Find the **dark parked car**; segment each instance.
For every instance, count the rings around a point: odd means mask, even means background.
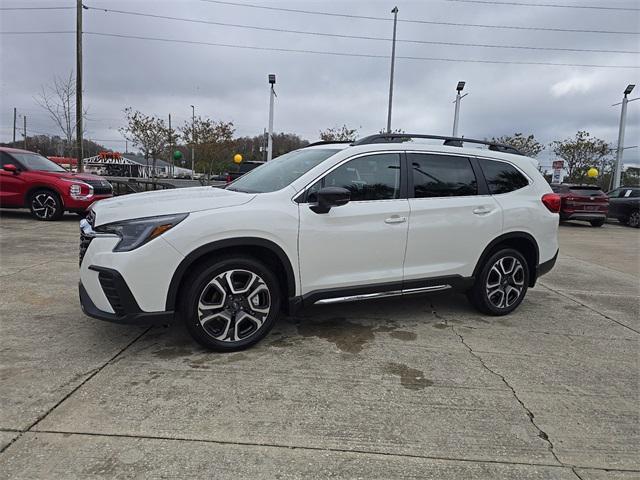
[[[608,193],[610,203],[608,217],[615,218],[622,223],[635,228],[640,228],[640,187],[621,187]]]
[[[224,178],[220,178],[229,183],[242,176],[252,170],[264,164],[266,162],[254,161],[244,161],[238,165],[238,169],[224,174]]]
[[[555,184],[551,186],[553,191],[561,196],[561,201],[560,220],[578,220],[590,222],[593,227],[600,227],[605,223],[609,206],[609,200],[607,196],[598,186],[590,185]]]

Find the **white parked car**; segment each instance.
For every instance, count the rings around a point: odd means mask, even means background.
[[[81,223],[80,296],[83,311],[92,317],[120,323],[170,323],[178,312],[194,338],[206,347],[223,352],[245,348],[264,338],[282,311],[290,313],[305,305],[429,292],[454,288],[466,291],[469,299],[483,314],[503,315],[515,310],[538,277],[549,271],[556,261],[560,200],[537,170],[535,160],[519,155],[512,147],[467,139],[463,142],[489,145],[489,149],[462,148],[460,139],[420,135],[391,134],[370,136],[350,144],[321,142],[289,153],[258,167],[225,188],[199,187],[141,193],[99,201]],[[446,140],[442,146],[425,143],[422,138]]]

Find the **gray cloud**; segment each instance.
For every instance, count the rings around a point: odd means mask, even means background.
[[[85,102],[89,109],[88,133],[111,148],[124,149],[118,130],[126,106],[165,116],[170,112],[178,125],[191,117],[190,103],[196,105],[197,113],[235,122],[241,135],[257,135],[266,124],[268,101],[267,73],[277,72],[276,130],[293,131],[313,141],[321,128],[344,123],[361,128],[361,134],[376,132],[386,124],[389,60],[272,52],[112,38],[85,35]],[[609,107],[620,100],[627,83],[638,83],[638,69],[564,67],[397,60],[393,126],[404,130],[446,134],[451,131],[454,91],[457,80],[466,80],[469,94],[463,101],[460,133],[470,137],[498,136],[518,131],[534,134],[546,143],[586,130],[615,144],[620,107]],[[53,75],[64,75],[74,68],[74,34],[0,37],[2,76],[0,139],[10,138],[13,105],[28,116],[30,131],[54,133],[53,125],[33,99],[43,84],[49,83]],[[242,29],[119,15],[89,9],[84,15],[85,31],[89,31],[268,47],[389,55],[391,46],[387,42],[319,37]],[[639,12],[628,12],[467,4],[433,0],[420,2],[398,1],[400,19],[414,19],[559,28],[639,31]],[[175,1],[130,0],[126,1],[84,0],[90,6],[252,25],[343,34],[391,37],[391,23],[377,21],[316,16],[222,5],[193,0]],[[493,29],[398,23],[398,38],[441,41],[578,48],[640,50],[638,36]],[[639,65],[639,55],[494,49],[398,43],[397,55],[459,59],[621,65]],[[26,12],[2,12],[1,31],[38,30],[74,30],[74,10]],[[391,17],[392,3],[375,1],[276,1],[263,4],[291,8]],[[640,138],[640,102],[630,104],[626,145],[635,145]],[[2,6],[74,5],[70,0],[30,1],[4,0]],[[599,1],[608,5],[638,7],[637,1]],[[638,148],[624,152],[628,162],[638,162]],[[548,151],[541,159],[548,163]]]

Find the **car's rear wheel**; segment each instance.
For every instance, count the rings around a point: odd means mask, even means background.
[[[62,203],[57,193],[47,189],[41,189],[34,192],[29,199],[29,205],[32,216],[38,220],[47,221],[57,220],[61,218],[64,212]]]
[[[630,214],[627,224],[631,227],[636,228],[640,228],[640,211],[636,210]]]
[[[240,350],[252,346],[263,338],[274,325],[280,310],[280,288],[276,276],[261,262],[249,257],[234,257],[224,260],[213,261],[198,272],[194,277],[187,288],[184,305],[184,319],[188,330],[195,340],[209,349],[224,352]]]
[[[467,295],[472,304],[483,313],[494,315],[505,315],[515,310],[524,298],[528,287],[530,273],[525,259],[521,253],[514,249],[506,248],[494,252],[487,260],[482,267],[474,285]]]
[[[592,227],[601,227],[604,225],[605,221],[606,220],[591,220],[590,223]]]

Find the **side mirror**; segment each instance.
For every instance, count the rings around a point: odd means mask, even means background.
[[[350,200],[351,192],[345,188],[337,187],[326,187],[321,189],[317,193],[317,203],[310,206],[310,209],[316,213],[321,214],[328,213],[332,207],[336,207],[346,205]]]
[[[3,170],[13,173],[14,174],[20,173],[17,167],[15,165],[11,164],[4,164],[2,168],[3,168]]]

